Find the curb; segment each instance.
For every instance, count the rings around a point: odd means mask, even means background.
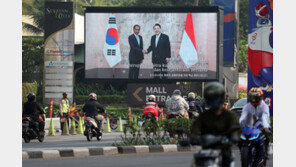
[[[201,150],[201,147],[197,146],[183,147],[175,145],[139,145],[135,146],[121,146],[115,147],[111,146],[103,147],[97,147],[81,148],[65,149],[53,150],[31,151],[22,152],[22,160],[35,159],[47,159],[54,158],[75,157],[85,157],[89,156],[106,155],[130,154],[139,153],[156,153],[165,152],[163,153],[171,152],[175,152],[194,151]]]

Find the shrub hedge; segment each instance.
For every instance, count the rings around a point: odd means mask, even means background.
[[[126,104],[127,102],[127,96],[125,95],[100,95],[97,97],[99,102],[104,105],[115,104],[113,103],[120,104]],[[74,101],[78,104],[83,104],[88,100],[89,96],[87,95],[77,95],[79,96],[74,96]]]
[[[27,97],[28,93],[32,92],[36,94],[37,96],[38,87],[38,83],[35,81],[31,83],[22,83],[22,104],[27,101]]]

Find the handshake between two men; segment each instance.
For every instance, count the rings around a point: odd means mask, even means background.
[[[139,70],[140,70],[139,66],[135,68],[135,64],[141,64],[144,58],[144,56],[143,55],[152,52],[152,60],[154,75],[153,73],[153,78],[163,79],[167,79],[167,64],[169,60],[171,57],[171,51],[169,37],[168,35],[162,33],[160,24],[155,24],[153,27],[155,33],[156,34],[152,36],[150,41],[150,45],[147,49],[143,49],[143,39],[141,35],[139,35],[140,30],[140,26],[138,25],[134,25],[133,30],[134,28],[134,34],[130,35],[129,38],[130,49],[129,60],[130,63],[129,76],[130,79],[137,79],[139,75]],[[142,56],[141,54],[138,53],[142,53]],[[133,66],[130,65],[133,64]]]

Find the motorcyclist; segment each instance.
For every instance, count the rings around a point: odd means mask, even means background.
[[[194,92],[190,92],[188,95],[188,99],[187,97],[189,108],[189,118],[196,118],[203,110],[201,106],[199,104],[195,99],[195,94]]]
[[[204,111],[205,110],[205,106],[203,101],[201,97],[201,95],[200,97],[197,93],[197,97],[196,95],[195,99],[199,104],[203,110]]]
[[[152,113],[155,117],[156,120],[158,120],[158,117],[161,113],[160,108],[159,108],[157,103],[154,101],[156,101],[156,97],[153,95],[149,95],[147,99],[149,101],[146,104],[142,117],[147,114],[150,113]]]
[[[34,93],[30,92],[27,96],[28,101],[24,103],[23,111],[22,116],[23,117],[30,117],[33,121],[38,122],[38,129],[35,130],[38,130],[40,135],[44,134],[44,126],[45,126],[43,114],[45,113],[43,109],[39,106],[37,102],[35,102],[35,99],[36,97]],[[40,119],[39,115],[41,115],[41,117],[43,120]]]
[[[173,91],[173,94],[171,98],[166,101],[166,106],[168,110],[168,113],[173,114],[178,114],[183,117],[185,118],[189,118],[188,114],[189,106],[185,99],[181,96],[181,91],[177,89]]]
[[[191,128],[191,141],[195,141],[198,136],[209,134],[214,135],[222,135],[226,133],[230,129],[234,126],[239,126],[238,121],[235,115],[231,112],[226,111],[223,106],[225,98],[225,93],[224,86],[217,82],[211,82],[205,87],[204,92],[205,102],[207,106],[206,110],[200,114],[198,118],[194,122]],[[222,167],[229,167],[232,161],[232,155],[230,145],[218,145],[217,148],[222,150]],[[238,132],[232,132],[227,136],[231,141],[236,142],[239,140]]]
[[[103,132],[104,118],[103,114],[105,114],[105,110],[104,106],[100,104],[97,100],[97,95],[94,93],[90,93],[89,95],[89,99],[85,104],[83,108],[83,110],[85,113],[86,117],[91,117],[95,119],[99,124],[100,121],[100,128],[98,134],[99,132],[102,137]]]
[[[245,121],[247,122],[254,117],[258,118],[258,121],[261,121],[266,138],[265,145],[265,154],[267,158],[267,151],[269,143],[269,139],[270,129],[271,128],[270,123],[270,117],[269,108],[267,104],[263,101],[263,91],[259,88],[254,88],[256,87],[252,88],[251,88],[248,95],[249,101],[243,108],[241,116],[239,120],[240,124],[241,124]]]

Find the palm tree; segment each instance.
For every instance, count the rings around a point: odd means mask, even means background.
[[[30,11],[29,14],[30,18],[33,19],[33,24],[30,24],[22,22],[22,27],[28,31],[33,33],[36,34],[44,33],[44,0],[33,0],[32,3],[32,5],[28,3],[23,1],[22,3],[22,7],[28,11]]]

